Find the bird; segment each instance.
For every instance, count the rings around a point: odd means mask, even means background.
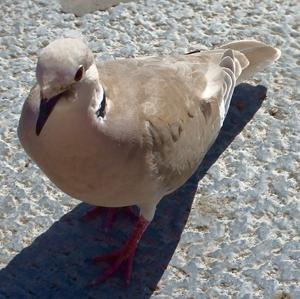
[[[23,105],[18,128],[18,137],[25,151],[51,181],[63,192],[75,198],[99,208],[104,207],[111,209],[134,206],[139,207],[139,214],[131,234],[126,242],[118,250],[106,255],[96,257],[95,261],[110,260],[108,268],[91,282],[92,286],[102,283],[119,271],[121,265],[126,266],[125,281],[129,284],[135,252],[141,238],[155,214],[156,207],[162,198],[182,186],[195,171],[218,135],[227,113],[235,86],[260,71],[280,57],[280,50],[256,40],[246,40],[234,41],[211,50],[161,56],[147,56],[96,62],[93,54],[86,43],[79,39],[71,38],[62,38],[53,41],[39,52],[36,68],[36,81]]]
[[[115,6],[121,3],[133,1],[131,0],[111,0],[107,1],[99,0],[59,0],[60,5],[63,12],[72,13],[76,15],[77,16],[82,16],[88,13],[91,13],[98,10],[105,10],[113,6]]]

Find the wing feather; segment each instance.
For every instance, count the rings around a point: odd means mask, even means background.
[[[121,139],[126,132],[118,123],[125,123],[117,121],[120,116],[119,110],[123,111],[122,119],[127,119],[127,125],[132,128],[130,132],[135,132],[135,136],[124,139],[135,140],[147,152],[146,157],[147,163],[152,165],[153,174],[159,179],[167,192],[171,192],[188,179],[200,163],[208,149],[216,138],[227,112],[235,84],[235,71],[240,73],[241,69],[235,60],[233,50],[225,50],[212,51],[213,54],[205,52],[197,53],[190,55],[160,58],[156,57],[137,59],[126,59],[107,62],[99,66],[99,70],[107,96],[113,103],[111,111],[107,118],[116,129],[114,134],[119,134]],[[128,106],[125,110],[124,105]]]

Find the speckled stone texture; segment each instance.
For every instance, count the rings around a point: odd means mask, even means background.
[[[44,0],[2,0],[0,12],[0,254],[0,298],[154,298],[159,299],[184,298],[236,298],[240,299],[263,298],[281,299],[286,298],[300,298],[300,123],[300,82],[300,6],[297,1],[252,1],[160,0],[123,4],[104,12],[97,12],[77,18],[71,14],[61,13],[58,3]],[[120,275],[95,288],[88,288],[87,284],[105,269],[106,264],[92,265],[90,258],[119,247],[131,230],[134,221],[121,212],[111,233],[106,234],[102,227],[104,217],[87,224],[79,219],[89,207],[61,193],[26,156],[17,139],[16,130],[22,104],[35,80],[35,67],[38,50],[54,39],[63,36],[83,36],[98,59],[164,54],[210,48],[229,41],[245,38],[255,38],[282,49],[282,58],[247,84],[238,87],[222,132],[195,175],[181,188],[160,203],[154,220],[143,237],[137,252],[131,285],[126,289]]]

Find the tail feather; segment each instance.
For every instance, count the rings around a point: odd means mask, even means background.
[[[224,74],[224,95],[223,97],[225,112],[226,115],[229,108],[229,107],[231,99],[236,83],[236,78],[239,73],[240,73],[238,68],[242,69],[239,62],[234,55],[233,50],[229,49],[224,52],[221,61],[219,65],[223,68]]]
[[[243,40],[241,41],[237,41],[226,44],[220,47],[220,49],[230,49],[234,50],[238,52],[234,52],[235,57],[239,60],[242,70],[242,71],[236,83],[239,83],[250,78],[257,72],[261,71],[263,69],[267,66],[275,61],[279,58],[281,54],[280,50],[267,45],[261,42],[252,40]],[[239,58],[237,54],[239,52],[242,54]],[[249,61],[246,64],[244,57]]]

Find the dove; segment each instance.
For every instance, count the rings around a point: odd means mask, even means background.
[[[120,249],[104,256],[95,257],[95,261],[109,260],[112,264],[90,284],[96,285],[106,280],[117,272],[123,263],[126,267],[125,279],[128,284],[132,270],[132,263],[139,241],[154,216],[157,205],[163,197],[183,185],[195,171],[218,135],[229,107],[234,88],[239,83],[247,79],[279,58],[281,51],[256,40],[246,40],[231,42],[213,50],[192,52],[186,55],[177,54],[159,57],[155,56],[119,59],[96,63],[93,54],[87,45],[79,39],[65,38],[53,41],[39,53],[36,69],[36,83],[32,88],[23,106],[18,128],[18,135],[21,143],[27,153],[53,183],[66,194],[97,207],[119,208],[137,205],[140,212],[130,236]]]
[[[63,11],[69,13],[73,13],[77,16],[82,16],[85,14],[93,12],[97,10],[105,10],[113,6],[120,4],[121,3],[130,2],[133,0],[59,0],[62,10]]]

